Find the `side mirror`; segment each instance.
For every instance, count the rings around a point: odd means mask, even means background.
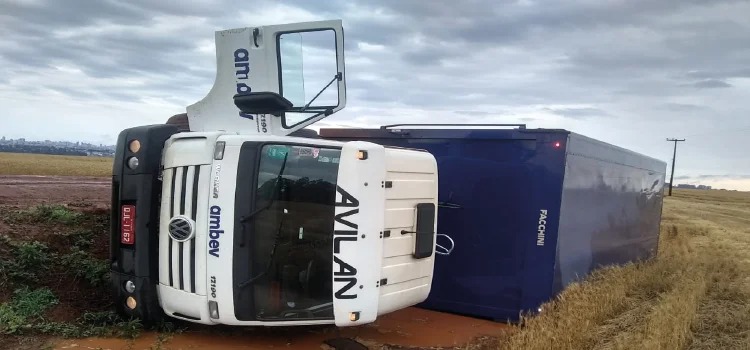
[[[233,99],[235,104],[243,113],[250,114],[267,114],[280,115],[291,109],[294,104],[282,96],[274,92],[249,92],[251,93],[239,94],[234,95]]]

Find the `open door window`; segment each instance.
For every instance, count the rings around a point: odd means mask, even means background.
[[[279,94],[292,103],[292,107],[281,115],[282,127],[286,129],[296,129],[310,124],[343,108],[345,101],[345,91],[343,59],[343,38],[338,37],[342,35],[333,28],[317,28],[294,31],[282,32],[277,33],[277,55],[279,74]]]

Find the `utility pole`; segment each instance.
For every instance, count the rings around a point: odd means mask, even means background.
[[[672,196],[673,179],[675,166],[676,152],[677,142],[681,142],[685,141],[685,139],[681,139],[667,138],[667,141],[672,142],[674,142],[674,149],[673,153],[672,166],[670,179],[669,192],[669,196]]]

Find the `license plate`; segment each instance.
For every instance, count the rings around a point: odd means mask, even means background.
[[[123,205],[121,208],[121,243],[126,244],[134,244],[135,238],[135,216],[136,212],[135,205]]]

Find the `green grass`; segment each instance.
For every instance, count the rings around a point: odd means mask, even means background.
[[[57,204],[53,205],[41,204],[25,210],[18,210],[7,213],[5,218],[6,222],[17,223],[57,223],[65,225],[73,225],[79,223],[83,215],[63,205]]]
[[[10,242],[9,246],[10,254],[15,259],[0,259],[0,286],[4,287],[10,283],[17,285],[33,284],[39,281],[43,274],[48,274],[53,263],[62,265],[71,277],[84,279],[92,286],[102,286],[107,282],[109,269],[106,259],[99,259],[95,258],[85,251],[75,246],[71,246],[69,253],[61,254],[53,252],[43,243],[37,241],[25,242]]]
[[[16,289],[11,300],[0,305],[0,334],[11,335],[21,335],[40,334],[55,335],[70,338],[93,337],[91,336],[124,337],[133,338],[138,336],[143,328],[138,320],[127,320],[123,319],[113,312],[109,311],[101,312],[86,312],[74,322],[56,322],[45,319],[44,314],[49,309],[58,304],[58,300],[51,290],[46,288],[31,289],[27,287]]]
[[[50,289],[45,288],[35,289],[33,290],[26,287],[15,290],[13,299],[9,302],[0,305],[0,334],[20,334],[26,329],[33,328],[40,315],[49,308],[57,304],[59,302]]]
[[[37,273],[48,271],[53,255],[45,244],[37,241],[27,242],[14,242],[6,236],[2,236],[6,252],[13,259],[0,259],[0,287],[5,287],[11,285],[23,285],[33,283],[39,280]]]
[[[110,311],[104,312],[87,312],[76,321],[72,323],[56,322],[38,322],[31,330],[44,334],[61,336],[67,338],[102,337],[119,337],[134,338],[138,336],[143,329],[142,324],[137,320],[125,320],[121,318],[115,313]]]
[[[101,298],[108,286],[109,269],[107,259],[96,258],[94,251],[101,247],[101,231],[106,231],[108,214],[98,212],[80,212],[61,205],[40,205],[21,210],[6,208],[0,212],[0,217],[9,227],[9,231],[0,235],[0,291],[4,301],[0,306],[0,337],[11,335],[23,340],[39,339],[45,336],[54,336],[70,338],[93,337],[120,337],[133,338],[139,335],[143,328],[141,321],[122,318],[111,311],[104,311],[107,306],[103,304]],[[96,308],[84,310],[62,304],[66,314],[59,314],[54,305],[68,301],[70,290],[78,292],[78,297],[91,301]],[[49,231],[49,235],[15,235],[31,225]],[[156,328],[161,331],[169,332],[175,328],[170,322]],[[60,281],[66,281],[61,287]]]
[[[0,175],[48,175],[81,176],[111,176],[113,158],[100,157],[68,156],[0,152]]]
[[[74,247],[71,252],[61,257],[60,262],[77,278],[84,278],[91,286],[103,286],[108,280],[109,267],[106,259],[97,259],[93,257],[87,252]]]

